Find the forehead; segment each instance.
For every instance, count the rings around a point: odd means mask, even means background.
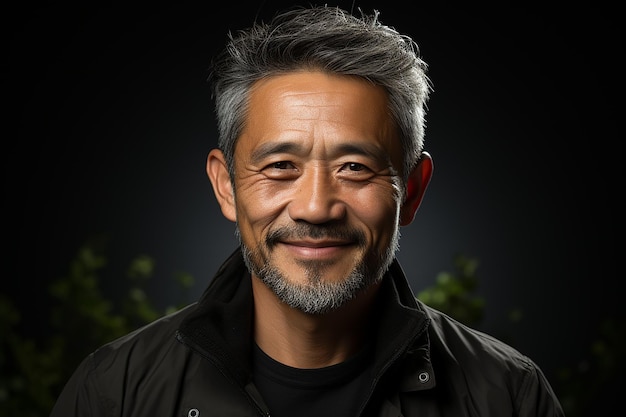
[[[274,76],[261,80],[254,84],[250,94],[245,125],[238,142],[237,148],[243,145],[248,151],[269,141],[296,141],[310,145],[323,143],[328,146],[349,142],[367,142],[371,145],[377,145],[391,155],[399,153],[400,146],[394,121],[389,112],[387,94],[384,89],[360,78],[316,72],[303,71]]]

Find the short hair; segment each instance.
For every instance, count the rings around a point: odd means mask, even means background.
[[[419,159],[423,149],[426,105],[431,89],[431,83],[426,74],[427,64],[421,59],[418,46],[409,36],[401,34],[393,28],[381,23],[378,10],[370,14],[360,11],[359,17],[337,7],[321,6],[293,8],[276,14],[268,23],[256,22],[249,28],[228,35],[228,41],[224,50],[215,56],[211,64],[209,79],[215,105],[218,133],[218,146],[224,154],[230,174],[234,178],[234,151],[236,142],[244,127],[251,88],[255,82],[267,77],[302,70],[317,70],[333,74],[360,77],[384,88],[388,96],[390,113],[398,129],[404,156],[402,170],[403,184]]]

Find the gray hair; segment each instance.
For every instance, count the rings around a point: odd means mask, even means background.
[[[412,39],[381,23],[377,11],[370,15],[362,12],[359,18],[339,8],[324,6],[307,8],[299,7],[275,15],[268,23],[256,22],[249,28],[229,35],[227,47],[213,59],[209,80],[211,84],[219,135],[218,146],[223,152],[232,178],[234,173],[233,155],[236,142],[244,127],[250,90],[256,81],[271,76],[301,70],[318,70],[334,74],[360,77],[384,88],[388,95],[390,112],[399,130],[404,156],[402,175],[405,184],[408,175],[417,162],[423,149],[426,105],[431,89],[430,81],[426,75],[427,65],[420,57],[418,46]]]

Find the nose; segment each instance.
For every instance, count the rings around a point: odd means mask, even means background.
[[[346,213],[346,207],[341,195],[341,186],[327,169],[322,164],[317,166],[308,168],[294,184],[294,193],[288,207],[288,212],[292,220],[297,221],[304,221],[314,224],[319,224],[342,219]]]

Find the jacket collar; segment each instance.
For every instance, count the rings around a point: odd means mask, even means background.
[[[251,278],[244,263],[242,254],[238,247],[226,260],[220,267],[201,297],[193,311],[182,321],[178,331],[179,337],[182,341],[197,352],[211,360],[215,365],[243,386],[249,383],[250,377],[249,373],[250,365],[253,312]]]
[[[385,277],[379,296],[379,311],[380,319],[377,324],[376,374],[386,378],[390,376],[400,382],[400,391],[409,391],[420,390],[434,387],[435,383],[434,373],[430,355],[430,342],[428,332],[430,321],[423,305],[416,298],[409,285],[403,270],[397,260],[394,260]]]
[[[195,309],[183,320],[179,329],[179,336],[183,342],[208,359],[242,385],[246,385],[250,380],[250,363],[253,315],[251,277],[244,263],[239,247],[221,266],[198,302]],[[373,372],[375,383],[390,378],[400,382],[402,392],[434,387],[434,375],[430,359],[430,346],[427,329],[429,321],[423,306],[417,301],[398,262],[394,260],[383,281],[378,299],[377,310],[373,316],[376,320],[376,345]]]

